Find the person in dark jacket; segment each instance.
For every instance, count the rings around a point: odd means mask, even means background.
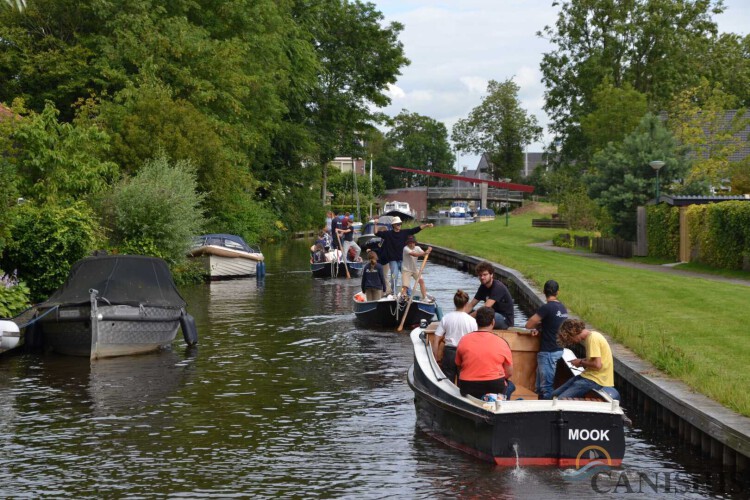
[[[383,271],[383,266],[378,263],[378,256],[375,252],[368,250],[368,255],[369,263],[363,268],[361,286],[367,301],[376,301],[381,299],[383,294],[386,290],[386,282]]]
[[[375,219],[375,232],[383,241],[380,254],[381,261],[388,262],[388,268],[385,268],[387,294],[394,293],[401,269],[403,256],[403,250],[409,237],[423,230],[421,229],[434,227],[432,223],[422,224],[413,228],[401,230],[402,220],[398,217],[394,217],[391,221],[392,229],[378,231],[378,219]]]

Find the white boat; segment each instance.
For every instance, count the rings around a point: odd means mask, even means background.
[[[409,203],[405,202],[395,201],[389,201],[384,204],[382,213],[383,215],[396,216],[400,217],[403,220],[410,220],[416,218],[416,214],[410,207]]]
[[[449,217],[458,218],[465,218],[470,216],[470,212],[469,207],[467,202],[457,201],[459,202],[453,202],[450,209],[448,213]]]
[[[233,278],[253,276],[264,272],[264,257],[259,248],[249,245],[239,236],[227,234],[207,234],[196,238],[188,254],[192,257],[201,259],[207,272],[211,279]]]

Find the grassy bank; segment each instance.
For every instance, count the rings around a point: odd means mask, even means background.
[[[697,391],[746,416],[750,416],[750,380],[745,363],[750,357],[750,336],[748,332],[747,287],[608,264],[590,258],[554,252],[528,245],[549,240],[560,230],[531,228],[532,213],[510,217],[510,225],[506,227],[504,217],[491,222],[433,228],[420,233],[420,241],[451,248],[466,254],[481,257],[518,270],[539,286],[550,277],[556,279],[561,285],[561,299],[571,311],[670,375],[683,381]]]

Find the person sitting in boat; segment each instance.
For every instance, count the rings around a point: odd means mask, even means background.
[[[402,220],[397,216],[391,219],[392,230],[382,229],[378,230],[378,218],[374,220],[375,224],[374,229],[375,233],[383,240],[381,252],[381,259],[388,263],[388,267],[384,268],[386,276],[388,294],[393,293],[398,282],[398,276],[402,269],[403,253],[403,249],[406,244],[406,240],[410,235],[414,235],[423,229],[434,227],[431,223],[424,224],[405,230],[401,230]]]
[[[576,398],[583,397],[591,390],[606,388],[608,393],[619,400],[619,394],[614,387],[613,358],[609,344],[602,334],[596,331],[587,329],[584,322],[578,319],[566,319],[560,327],[557,338],[558,344],[562,347],[568,347],[575,344],[582,344],[586,352],[586,358],[572,360],[571,363],[574,367],[585,368],[584,372],[570,379],[557,389],[552,392],[552,398]]]
[[[369,263],[363,268],[361,286],[367,301],[376,301],[381,299],[386,289],[386,283],[383,271],[383,267],[378,261],[378,255],[369,249],[367,254]]]
[[[492,333],[495,327],[495,311],[490,307],[485,306],[479,308],[476,312],[477,331],[469,333],[461,338],[456,349],[455,363],[459,371],[459,388],[462,395],[471,395],[478,398],[490,393],[503,394],[509,399],[510,395],[508,381],[512,374],[512,354],[508,342]]]
[[[546,301],[525,324],[526,328],[532,330],[532,335],[537,336],[541,331],[540,349],[537,355],[536,392],[540,399],[551,399],[557,363],[563,354],[563,348],[557,344],[557,334],[561,324],[568,316],[566,307],[558,300],[559,284],[554,280],[548,280],[544,285],[544,292]]]
[[[344,255],[346,256],[347,260],[354,261],[358,261],[359,254],[361,253],[361,249],[357,243],[353,239],[354,230],[349,216],[347,211],[343,219],[341,219],[340,225],[337,231],[342,242]],[[355,249],[354,258],[349,258],[349,249],[351,248]]]
[[[312,249],[312,261],[315,263],[326,262],[326,253],[321,243],[317,242]]]
[[[466,312],[467,306],[469,301],[469,297],[467,293],[459,289],[455,294],[453,299],[456,310],[445,315],[440,322],[435,332],[432,347],[435,358],[440,362],[442,370],[445,376],[452,382],[456,381],[457,368],[455,363],[456,349],[461,338],[468,333],[478,330],[477,321]],[[441,343],[445,344],[444,345],[442,360],[439,356]]]
[[[494,278],[494,267],[488,262],[480,262],[475,269],[476,274],[480,280],[480,285],[476,293],[469,306],[470,310],[481,301],[485,302],[484,306],[491,307],[495,312],[495,327],[498,329],[506,330],[514,325],[514,303],[511,295],[507,287],[500,281]],[[477,312],[472,312],[471,315],[475,316]]]
[[[427,294],[424,279],[419,273],[420,269],[418,262],[418,258],[431,253],[432,247],[428,247],[426,251],[416,245],[416,241],[415,236],[411,235],[407,237],[406,244],[402,251],[402,284],[401,293],[404,298],[408,295],[411,284],[412,277],[418,280],[423,300],[434,301],[433,297]]]

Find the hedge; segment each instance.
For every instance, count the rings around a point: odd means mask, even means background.
[[[647,225],[648,255],[650,256],[668,259],[674,261],[679,259],[680,232],[679,207],[674,207],[664,204],[652,205],[647,208]]]
[[[687,213],[691,248],[697,248],[697,261],[714,267],[730,269],[742,269],[743,257],[750,256],[750,203],[739,201],[728,201],[714,204],[689,206]]]

